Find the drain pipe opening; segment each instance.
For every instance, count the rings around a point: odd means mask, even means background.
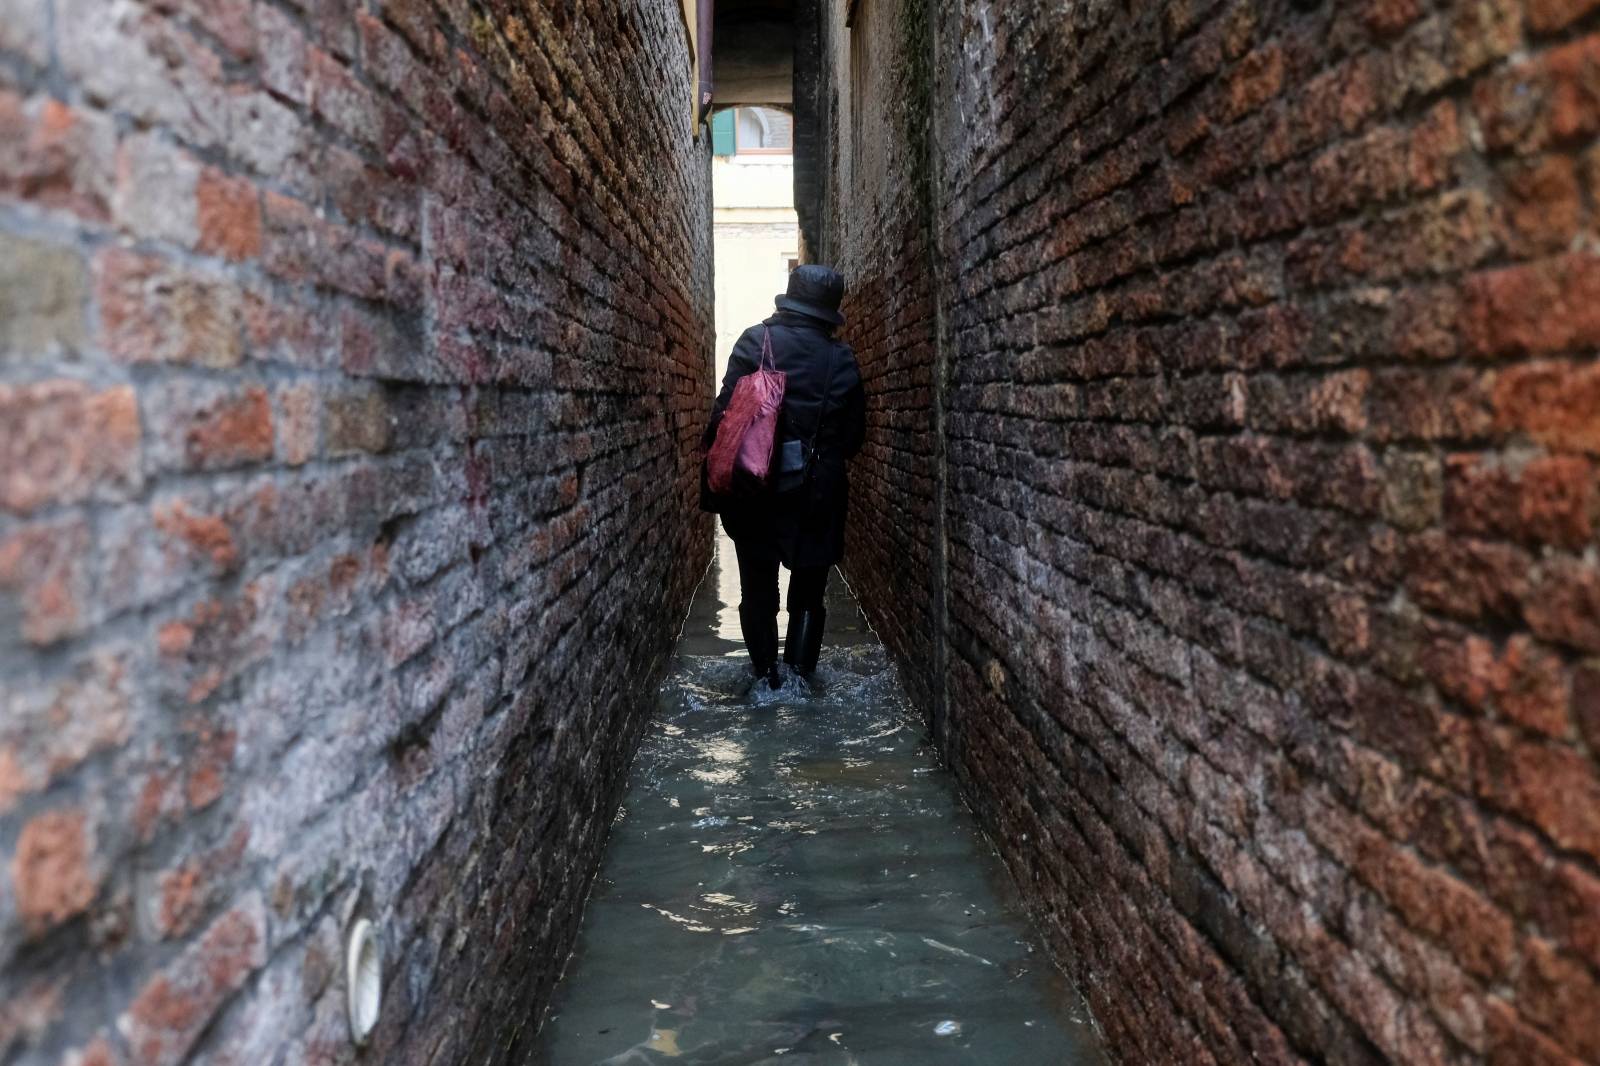
[[[364,918],[358,920],[351,929],[348,943],[347,962],[348,1013],[352,1040],[358,1047],[365,1044],[376,1026],[381,1008],[381,978],[382,968],[381,951],[376,929],[370,921]]]

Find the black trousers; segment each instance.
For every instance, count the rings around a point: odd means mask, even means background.
[[[739,569],[742,606],[766,615],[776,615],[779,605],[779,558],[748,543],[735,541]],[[831,566],[801,567],[792,570],[788,590],[787,608],[790,613],[822,607]]]

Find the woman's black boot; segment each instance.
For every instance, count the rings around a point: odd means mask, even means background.
[[[826,609],[819,607],[791,613],[784,650],[784,661],[804,677],[809,678],[814,671],[819,658],[826,617]]]
[[[802,620],[805,616],[805,612],[791,610],[788,615],[788,624],[784,641],[782,657],[784,663],[792,668],[797,668],[801,640]]]
[[[742,633],[751,659],[753,673],[758,678],[765,678],[770,688],[777,689],[781,682],[777,672],[778,649],[777,623],[775,614],[751,609],[742,605],[739,609]]]

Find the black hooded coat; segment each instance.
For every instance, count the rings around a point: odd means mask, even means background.
[[[701,508],[722,515],[724,528],[742,548],[768,551],[790,568],[834,565],[842,558],[848,502],[847,461],[860,451],[865,436],[865,395],[853,349],[833,336],[831,325],[805,314],[783,309],[761,324],[746,330],[736,342],[702,444],[709,448],[738,381],[761,365],[763,329],[770,329],[774,363],[786,375],[784,399],[776,438],[809,441],[816,432],[816,457],[809,485],[791,491],[720,495],[709,492],[702,469]]]

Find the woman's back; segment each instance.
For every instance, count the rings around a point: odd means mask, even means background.
[[[772,363],[786,378],[773,464],[776,474],[762,491],[717,495],[702,487],[702,507],[721,514],[725,528],[735,544],[739,560],[742,595],[740,615],[755,672],[777,685],[777,575],[780,562],[790,570],[790,631],[784,646],[785,660],[806,676],[816,664],[826,613],[822,601],[829,570],[843,555],[848,498],[847,460],[861,449],[865,432],[865,394],[853,350],[832,334],[844,320],[838,311],[845,287],[841,276],[828,268],[808,265],[791,272],[789,291],[776,298],[777,314],[744,332],[734,347],[703,443],[709,448],[739,380],[761,367],[765,345],[770,342]]]
[[[864,428],[864,404],[859,367],[850,347],[832,337],[814,321],[790,312],[779,312],[766,322],[747,331],[739,346],[753,348],[759,364],[762,331],[769,330],[775,366],[786,375],[783,415],[779,430],[781,439],[809,441],[816,435],[818,454],[842,462],[859,452]],[[819,417],[823,422],[821,434],[817,432]]]

